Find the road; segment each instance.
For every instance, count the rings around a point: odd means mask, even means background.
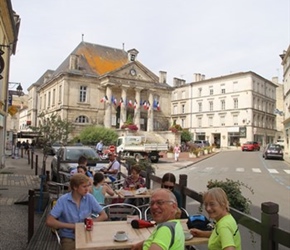
[[[180,174],[188,174],[188,186],[194,190],[200,192],[206,191],[207,182],[212,179],[215,180],[224,180],[227,178],[240,181],[253,188],[255,194],[253,194],[245,188],[242,189],[243,195],[247,197],[252,201],[251,214],[260,220],[260,211],[261,203],[271,201],[279,204],[280,226],[290,232],[290,167],[288,163],[278,160],[263,160],[261,152],[224,151],[214,156],[187,168],[173,171],[176,176]],[[259,249],[259,239],[258,235],[255,235],[256,244],[249,243],[249,233],[241,227],[243,242],[243,249]],[[186,208],[192,209],[189,212],[198,213],[197,203],[189,200]],[[285,249],[287,248],[281,247],[278,249]],[[202,247],[199,249],[207,249]]]

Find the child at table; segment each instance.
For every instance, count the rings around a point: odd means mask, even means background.
[[[115,193],[114,192],[112,188],[106,183],[105,182],[105,178],[103,174],[104,173],[98,172],[96,173],[95,174],[93,180],[93,185],[91,191],[92,194],[96,199],[100,205],[104,205],[105,203],[105,195],[106,193],[110,195],[110,196],[114,196]]]

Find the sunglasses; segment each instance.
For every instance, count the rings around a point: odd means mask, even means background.
[[[163,188],[171,190],[175,189],[174,188],[174,186],[164,185],[163,184]]]

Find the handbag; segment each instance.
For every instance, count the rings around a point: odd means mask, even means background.
[[[207,217],[201,214],[199,215],[191,215],[188,217],[187,224],[188,229],[195,228],[199,229],[200,230],[207,231],[211,231],[213,228],[210,221],[207,218]]]

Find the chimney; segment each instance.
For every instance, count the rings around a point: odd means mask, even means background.
[[[79,60],[78,55],[71,54],[70,56],[69,63],[69,69],[72,70],[78,70],[79,68]]]
[[[165,71],[159,71],[159,83],[166,83],[167,81],[167,72]]]
[[[278,82],[278,77],[272,77],[272,82],[276,84],[280,84]]]

